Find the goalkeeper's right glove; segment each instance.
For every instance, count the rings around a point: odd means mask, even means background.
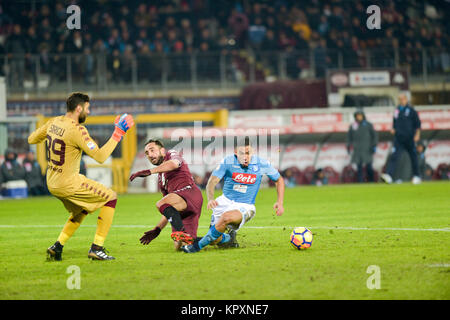
[[[120,142],[122,138],[123,135],[134,125],[134,121],[132,116],[125,113],[126,114],[120,115],[122,116],[117,116],[114,122],[115,126],[115,129],[113,133],[112,137],[115,141]]]

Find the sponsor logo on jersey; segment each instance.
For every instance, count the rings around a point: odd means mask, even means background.
[[[232,178],[234,182],[245,184],[254,184],[256,181],[256,174],[242,173],[235,172],[232,174]]]
[[[87,143],[87,145],[90,150],[94,150],[96,146],[94,142],[91,141]]]

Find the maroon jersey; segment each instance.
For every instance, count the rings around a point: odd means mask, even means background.
[[[178,160],[180,163],[180,167],[172,171],[158,174],[158,185],[160,189],[164,196],[170,193],[183,190],[186,187],[195,185],[194,181],[191,174],[187,164],[178,152],[174,150],[168,150],[164,158],[164,161],[174,160]]]

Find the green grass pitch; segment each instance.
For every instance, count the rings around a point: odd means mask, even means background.
[[[284,215],[277,218],[272,207],[276,197],[276,189],[261,189],[257,197],[255,217],[238,232],[239,248],[226,250],[211,246],[197,254],[188,254],[174,251],[168,227],[148,246],[141,245],[138,240],[144,232],[153,227],[161,216],[154,205],[162,197],[158,194],[120,195],[113,224],[105,245],[117,260],[109,262],[92,261],[87,258],[87,253],[94,236],[97,213],[87,217],[80,228],[65,246],[62,262],[46,262],[46,250],[56,239],[68,216],[59,200],[52,197],[0,201],[0,300],[31,299],[179,299],[184,300],[217,299],[222,300],[271,299],[450,299],[450,184],[443,182],[393,185],[375,184],[314,187],[308,186],[286,189]],[[296,250],[289,244],[289,236],[294,226],[308,226],[315,236],[311,249],[301,251]],[[69,289],[67,285],[73,274],[68,272],[69,266],[77,266],[80,271],[80,289]],[[205,203],[200,222],[199,235],[206,234],[211,214]],[[380,288],[368,289],[368,284],[379,283]],[[371,273],[369,266],[377,266],[379,272]]]

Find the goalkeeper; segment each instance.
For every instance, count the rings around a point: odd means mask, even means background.
[[[90,136],[86,128],[82,125],[85,121],[90,112],[90,103],[89,96],[82,93],[71,93],[66,102],[68,112],[64,115],[52,118],[28,137],[29,144],[35,144],[46,141],[47,155],[47,182],[49,191],[62,202],[70,215],[56,242],[46,250],[50,259],[62,260],[62,252],[65,244],[78,228],[88,214],[100,209],[97,221],[97,227],[94,239],[88,254],[89,258],[97,260],[113,260],[113,256],[108,255],[104,247],[104,243],[112,223],[118,196],[114,191],[95,181],[89,179],[79,173],[81,156],[83,151],[98,162],[103,163],[109,157],[129,128],[134,125],[132,116],[125,114],[116,117],[114,131],[110,139],[100,149]]]

